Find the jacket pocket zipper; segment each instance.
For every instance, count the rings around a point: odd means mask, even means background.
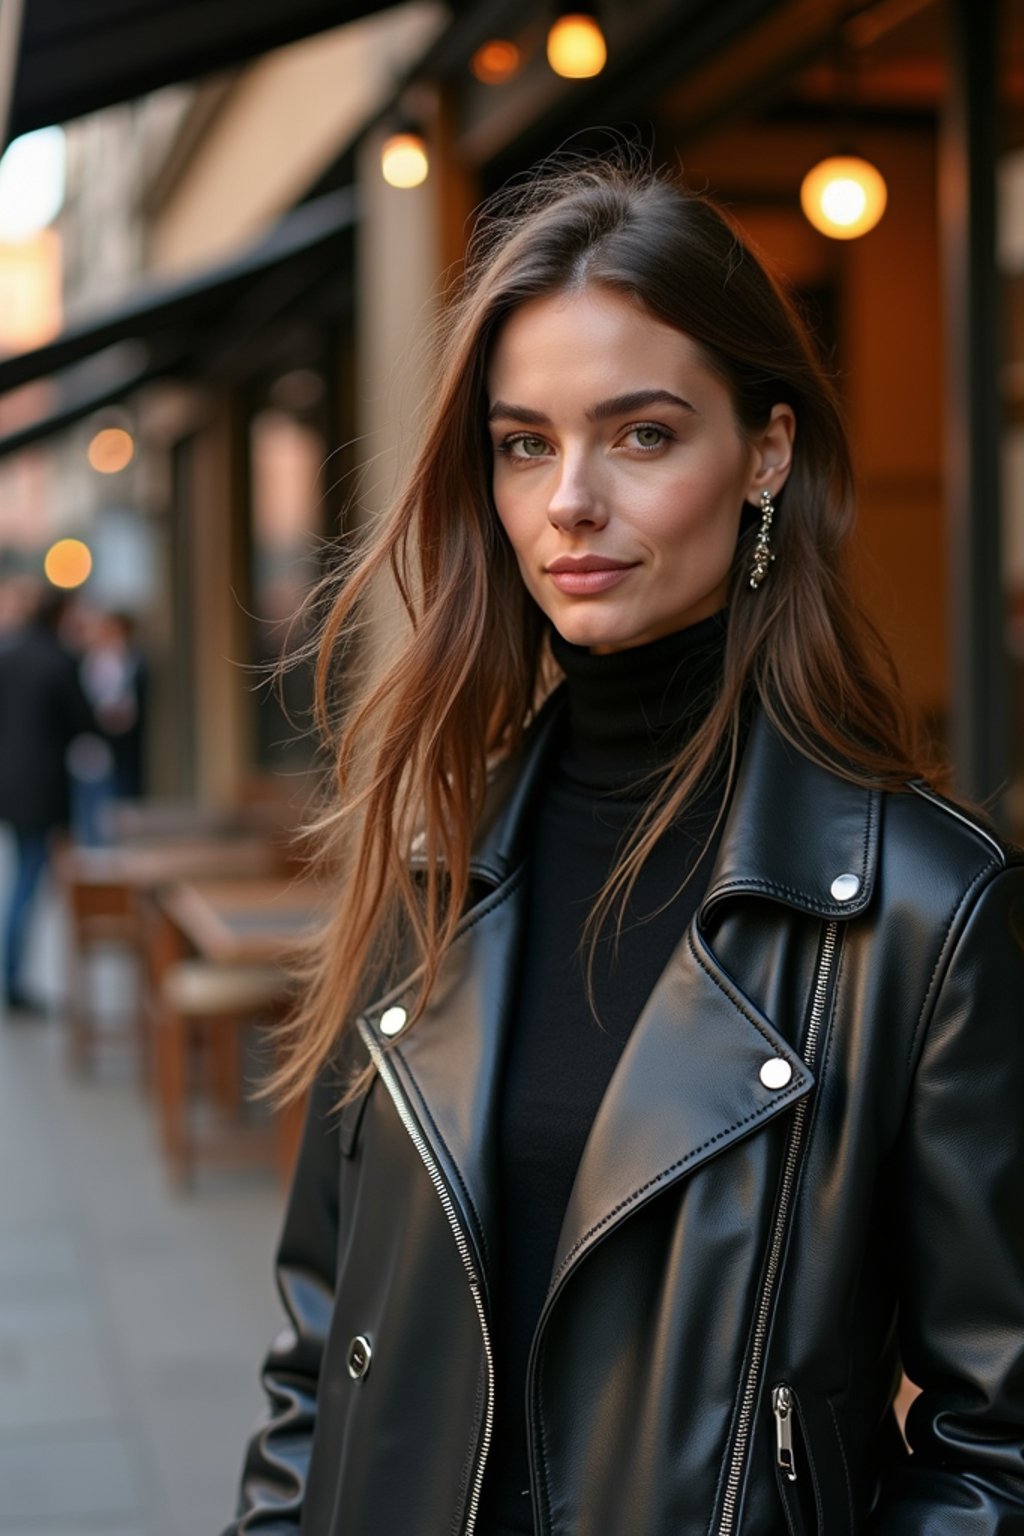
[[[779,1494],[791,1536],[806,1536],[809,1519],[815,1533],[822,1528],[817,1469],[814,1464],[808,1428],[797,1395],[788,1383],[779,1383],[771,1390],[771,1402],[776,1432],[776,1476]],[[796,1447],[798,1439],[802,1450],[802,1458],[798,1469]],[[796,1485],[799,1481],[804,1488],[802,1498]],[[812,1498],[815,1512],[812,1517],[809,1512]]]
[[[788,1217],[799,1165],[808,1114],[808,1100],[805,1096],[795,1107],[785,1154],[781,1187],[770,1239],[764,1280],[758,1304],[747,1371],[742,1390],[716,1536],[732,1536],[734,1529],[768,1332],[776,1283],[781,1266]],[[832,970],[839,937],[839,922],[831,921],[826,925],[816,977],[810,1018],[802,1055],[806,1066],[813,1067],[818,1041],[825,1016]]]
[[[772,1389],[772,1407],[776,1428],[776,1464],[780,1475],[790,1482],[795,1482],[798,1476],[796,1467],[793,1431],[794,1398],[791,1388],[785,1384],[780,1384]]]
[[[422,1134],[389,1061],[369,1027],[362,1019],[357,1023],[367,1048],[400,1118],[422,1161],[438,1196],[456,1243],[458,1253],[467,1277],[481,1332],[486,1368],[486,1397],[483,1427],[475,1470],[470,1486],[470,1494],[463,1536],[473,1536],[478,1516],[483,1480],[493,1433],[495,1402],[493,1347],[483,1301],[483,1292],[472,1253],[453,1198],[445,1183],[433,1153]]]

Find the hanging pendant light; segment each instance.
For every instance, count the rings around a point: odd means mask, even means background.
[[[480,46],[472,56],[470,67],[476,78],[484,84],[493,85],[501,84],[518,73],[522,63],[521,51],[514,42],[501,38],[491,38]]]
[[[44,574],[51,585],[64,590],[71,590],[83,585],[91,573],[93,565],[93,558],[90,549],[83,541],[76,538],[61,538],[49,547],[44,558]]]
[[[422,185],[429,173],[429,156],[425,137],[417,125],[403,121],[384,141],[381,151],[381,173],[386,183],[397,189],[408,190]]]
[[[548,61],[553,71],[563,78],[574,79],[592,78],[601,72],[607,60],[607,46],[603,32],[593,9],[584,2],[559,13],[548,33],[546,49]]]
[[[884,214],[888,195],[884,178],[873,164],[857,155],[830,156],[817,164],[804,176],[800,191],[801,206],[809,222],[822,233],[834,239],[854,239],[866,234],[876,226]]]

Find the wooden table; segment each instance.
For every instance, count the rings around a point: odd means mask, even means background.
[[[139,1044],[140,1067],[145,1080],[148,1052],[147,1016],[152,982],[144,930],[146,897],[164,886],[190,875],[217,877],[252,877],[280,871],[285,858],[281,848],[264,836],[212,836],[206,835],[96,848],[67,844],[58,855],[57,870],[67,900],[71,938],[68,1017],[71,1066],[81,1070],[99,1038],[94,1011],[90,1008],[86,956],[96,946],[114,942],[128,947],[139,960],[143,986],[133,1020],[133,1032]]]
[[[192,1102],[205,1085],[236,1127],[235,1134],[205,1144],[208,1158],[212,1151],[235,1160],[253,1147],[236,1131],[242,1120],[245,1034],[251,1022],[252,1006],[207,1008],[202,1002],[174,1003],[182,970],[187,968],[201,998],[210,982],[233,991],[231,971],[242,973],[256,966],[271,976],[259,1010],[272,1020],[287,1013],[292,994],[287,965],[295,958],[301,939],[313,930],[324,909],[325,895],[310,884],[272,875],[254,875],[246,878],[178,880],[156,896],[161,926],[150,936],[160,952],[154,966],[165,978],[157,1027],[157,1096],[165,1150],[175,1182],[186,1182],[199,1150],[191,1128]],[[281,1180],[288,1180],[297,1147],[304,1106],[300,1102],[274,1112],[273,1150]],[[189,965],[172,974],[169,968],[187,956]],[[280,968],[280,989],[274,989],[273,972]]]
[[[216,963],[287,964],[294,956],[302,940],[313,930],[324,909],[325,895],[306,883],[268,875],[239,879],[189,879],[178,881],[167,889],[160,898],[163,909],[199,956]]]
[[[61,863],[70,876],[84,886],[125,889],[150,889],[189,877],[250,876],[272,873],[281,868],[282,852],[264,836],[247,834],[238,836],[209,835],[135,842],[102,847],[85,847],[73,844],[64,849]]]

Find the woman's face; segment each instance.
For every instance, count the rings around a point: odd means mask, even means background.
[[[702,360],[699,348],[686,334],[655,318],[626,297],[597,286],[529,301],[509,316],[497,334],[488,369],[489,428],[494,450],[493,491],[497,511],[530,594],[566,640],[599,651],[615,651],[658,638],[707,617],[725,605],[743,504],[758,505],[763,488],[777,494],[788,474],[794,424],[791,408],[776,405],[768,427],[752,441],[740,434],[727,385]]]

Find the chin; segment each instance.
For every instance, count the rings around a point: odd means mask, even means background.
[[[641,636],[626,626],[598,622],[595,615],[561,616],[560,621],[549,615],[550,621],[565,641],[576,646],[605,651],[619,650],[641,643]]]

